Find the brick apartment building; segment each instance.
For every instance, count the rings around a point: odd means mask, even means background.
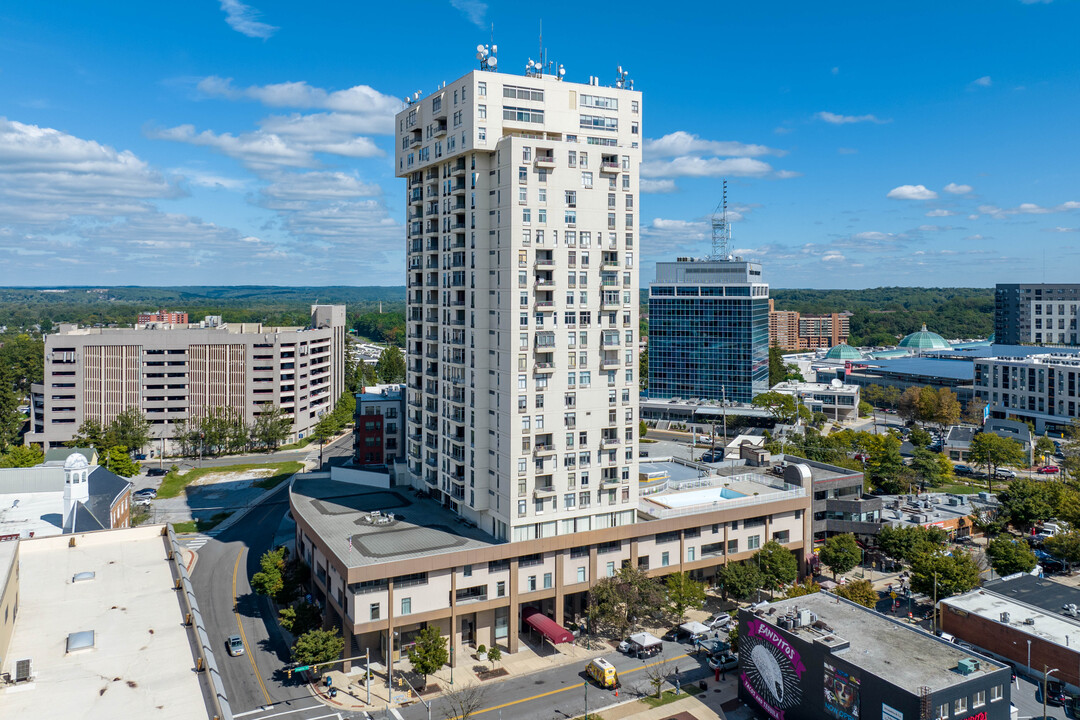
[[[773,302],[770,298],[769,305],[769,344],[787,351],[793,351],[833,347],[848,340],[849,332],[849,316],[844,313],[834,313],[822,315],[807,315],[794,311],[776,311]]]

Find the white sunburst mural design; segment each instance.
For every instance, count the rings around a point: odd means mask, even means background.
[[[801,704],[802,696],[801,676],[807,671],[799,654],[783,637],[776,628],[760,620],[750,620],[746,626],[746,633],[739,638],[739,649],[741,670],[740,682],[766,713],[775,720],[784,720],[785,710]]]

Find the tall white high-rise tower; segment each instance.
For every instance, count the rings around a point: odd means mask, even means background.
[[[642,135],[641,97],[620,67],[613,84],[564,82],[562,70],[531,62],[524,76],[494,72],[489,49],[479,49],[483,67],[425,96],[413,95],[396,118],[396,175],[407,180],[408,463],[414,486],[434,492],[444,503],[498,538],[519,541],[634,523],[638,506],[637,469],[639,175]]]

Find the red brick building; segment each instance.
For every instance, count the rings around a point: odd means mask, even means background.
[[[138,314],[138,324],[155,323],[182,325],[188,324],[188,313],[159,310],[158,312],[142,313]]]

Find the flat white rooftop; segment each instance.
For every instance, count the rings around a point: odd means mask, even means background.
[[[986,590],[974,590],[962,595],[951,597],[941,601],[946,608],[942,612],[949,612],[947,608],[952,607],[1009,626],[1012,631],[1019,632],[1067,647],[1075,651],[1080,650],[1080,622],[1061,614],[1047,612],[1035,607]],[[1009,613],[1009,621],[1003,621],[1001,615],[1005,612]],[[1030,619],[1032,624],[1026,623]]]
[[[44,537],[63,534],[63,491],[57,492],[12,493],[2,495],[3,507],[0,507],[0,536],[18,534],[24,539],[35,537]]]
[[[205,720],[207,712],[177,595],[160,525],[20,541],[20,603],[9,654],[1,670],[13,673],[15,660],[32,658],[33,681],[9,688],[0,695],[0,715],[7,718],[78,718],[82,720],[113,720],[117,718],[153,718],[161,720]],[[69,634],[94,632],[92,647],[68,653]],[[94,572],[94,579],[72,582],[76,573]],[[77,546],[67,546],[73,536]]]

